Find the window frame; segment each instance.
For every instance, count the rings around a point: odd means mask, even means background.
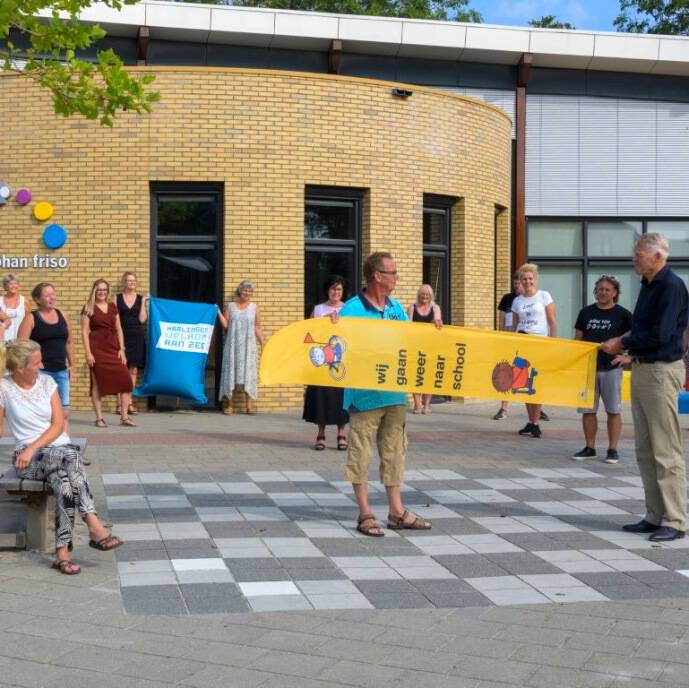
[[[446,277],[446,282],[443,288],[442,298],[443,306],[442,312],[443,322],[450,325],[452,310],[452,290],[451,286],[452,278],[451,270],[452,230],[452,210],[458,198],[436,194],[424,193],[423,198],[422,213],[424,217],[427,213],[437,215],[443,215],[445,220],[445,228],[446,244],[431,244],[423,243],[423,217],[422,221],[422,269],[426,257],[434,257],[443,259]]]

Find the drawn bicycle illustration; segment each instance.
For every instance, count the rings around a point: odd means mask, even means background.
[[[330,377],[335,381],[341,381],[346,376],[346,368],[342,360],[344,354],[347,349],[345,340],[338,336],[331,336],[327,342],[316,342],[309,333],[305,338],[304,343],[317,344],[309,349],[309,358],[312,364],[316,367],[320,367],[327,366]]]

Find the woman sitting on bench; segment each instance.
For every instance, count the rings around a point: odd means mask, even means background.
[[[79,448],[71,443],[71,439],[63,430],[63,411],[55,382],[49,376],[38,376],[42,365],[40,344],[28,339],[17,339],[0,348],[0,374],[7,368],[11,376],[0,378],[0,435],[2,431],[2,420],[6,417],[9,428],[15,439],[14,465],[19,478],[46,481],[51,488],[55,498],[56,557],[52,564],[53,568],[65,575],[80,574],[81,568],[71,560],[69,555],[73,546],[74,517],[77,511],[87,524],[90,537],[89,546],[101,551],[109,551],[123,544],[121,539],[109,533],[97,516],[91,491],[82,464]]]

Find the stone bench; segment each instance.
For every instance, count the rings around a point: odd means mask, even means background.
[[[11,465],[0,478],[0,488],[6,491],[10,495],[22,497],[27,506],[26,531],[16,534],[16,548],[43,552],[53,547],[48,545],[49,502],[51,495],[51,490],[45,481],[18,478],[15,468]],[[79,447],[81,452],[84,453],[87,445],[87,438],[73,438],[73,443]],[[0,438],[0,446],[14,446],[14,438]]]

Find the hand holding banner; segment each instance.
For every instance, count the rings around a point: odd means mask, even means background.
[[[586,342],[500,332],[476,328],[446,326],[438,330],[426,324],[341,317],[335,325],[327,318],[316,318],[289,324],[269,339],[261,358],[260,379],[263,385],[302,384],[519,401],[567,406],[586,406],[592,403],[595,381],[597,345]]]

